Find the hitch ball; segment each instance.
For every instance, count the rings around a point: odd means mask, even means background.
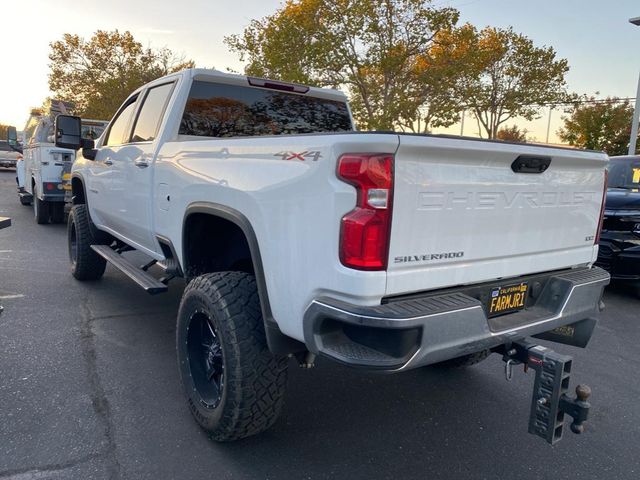
[[[590,405],[587,401],[591,394],[591,389],[586,385],[578,385],[576,388],[576,399],[572,398],[565,394],[560,397],[559,406],[559,410],[573,417],[573,421],[570,427],[572,432],[576,434],[580,434],[584,432],[585,426],[584,424],[588,417]]]

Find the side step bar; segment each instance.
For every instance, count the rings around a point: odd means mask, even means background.
[[[167,292],[168,286],[144,270],[136,266],[110,247],[106,245],[90,245],[93,250],[107,261],[126,275],[148,293],[152,295]]]

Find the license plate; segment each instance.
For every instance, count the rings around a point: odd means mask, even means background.
[[[489,316],[491,317],[514,312],[523,309],[525,306],[528,290],[528,284],[524,282],[522,283],[496,287],[491,290],[488,307]]]

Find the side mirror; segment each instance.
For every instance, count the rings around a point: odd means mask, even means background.
[[[12,126],[8,126],[7,129],[7,143],[11,146],[15,146],[18,144],[16,127]]]
[[[96,154],[95,146],[95,142],[93,139],[83,138],[81,139],[82,155],[83,157],[90,160],[95,160]]]
[[[55,122],[55,145],[58,147],[76,150],[82,146],[81,137],[81,117],[64,115],[57,115]]]

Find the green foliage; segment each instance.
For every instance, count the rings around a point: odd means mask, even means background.
[[[510,127],[505,126],[498,130],[496,135],[496,139],[505,141],[526,143],[527,139],[526,134],[528,133],[526,129],[521,130],[516,126],[518,125],[514,125]]]
[[[572,145],[588,149],[605,151],[609,156],[626,155],[628,151],[633,113],[633,107],[627,102],[623,102],[614,97],[602,102],[586,104],[576,104],[573,111],[569,117],[564,118],[564,126],[558,132],[559,137],[564,141]],[[593,101],[594,97],[587,100]]]
[[[224,42],[247,63],[246,74],[325,87],[344,87],[349,91],[353,115],[363,129],[390,130],[399,125],[412,130],[419,118],[426,129],[429,123],[452,124],[460,109],[451,94],[451,79],[457,67],[445,59],[461,54],[452,43],[446,44],[445,32],[453,32],[459,13],[453,8],[435,8],[423,0],[337,0],[329,2],[321,0],[289,0],[272,15],[251,22],[242,34],[227,37]],[[438,39],[442,39],[442,47],[438,50]],[[449,38],[462,33],[455,31]]]
[[[9,126],[4,124],[0,124],[0,141],[6,141],[8,137],[8,128]]]
[[[136,41],[130,32],[108,31],[99,30],[88,40],[74,34],[64,34],[62,39],[51,43],[50,60],[49,88],[54,94],[54,98],[73,102],[76,106],[76,114],[89,118],[110,119],[117,109],[131,92],[146,83],[169,73],[194,66],[193,62],[177,57],[167,48],[158,49],[144,48],[140,42]]]
[[[405,96],[400,104],[397,124],[403,130],[409,130],[413,132],[427,132],[433,127],[447,127],[460,120],[460,112],[463,108],[463,98],[460,94],[461,86],[466,78],[478,71],[476,55],[474,50],[475,30],[470,24],[457,28],[441,29],[434,37],[433,44],[426,52],[417,57],[407,83]]]
[[[495,138],[500,126],[514,117],[521,117],[527,120],[537,118],[541,109],[541,105],[565,102],[571,97],[566,90],[565,76],[569,69],[567,59],[556,59],[556,51],[550,47],[536,47],[530,39],[509,29],[502,29],[487,27],[478,33],[474,49],[476,53],[475,65],[471,68],[461,93],[468,108],[473,111],[479,124],[486,133],[488,138]]]
[[[550,47],[536,47],[531,40],[508,29],[486,28],[479,32],[471,25],[455,27],[460,13],[452,8],[439,8],[424,0],[289,0],[274,14],[251,22],[242,34],[227,37],[224,42],[247,63],[246,74],[326,87],[342,87],[348,90],[354,116],[360,127],[366,129],[426,131],[435,126],[448,126],[456,122],[463,108],[472,111],[489,138],[495,138],[500,126],[511,118],[520,117],[530,120],[538,115],[542,104],[563,102],[568,99],[565,82],[568,65],[565,59],[556,59],[556,52]]]

